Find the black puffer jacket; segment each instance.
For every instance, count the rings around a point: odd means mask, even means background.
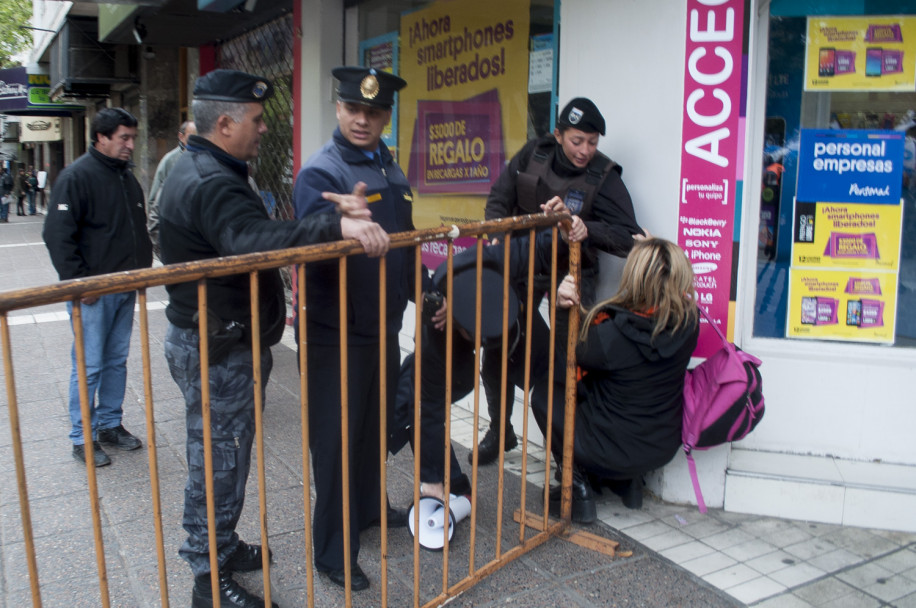
[[[148,267],[152,264],[152,248],[147,232],[143,190],[130,170],[130,162],[106,156],[93,148],[61,172],[54,186],[43,231],[43,236],[53,264],[61,280],[77,278]]]
[[[609,318],[590,328],[586,342],[577,347],[577,363],[586,373],[579,386],[579,401],[576,414],[575,441],[576,462],[599,474],[604,469],[636,475],[662,466],[671,460],[681,445],[681,429],[684,377],[691,355],[697,344],[698,324],[673,332],[665,330],[653,339],[654,320],[615,306],[605,308]]]

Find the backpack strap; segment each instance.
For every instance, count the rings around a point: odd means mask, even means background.
[[[686,452],[686,457],[691,478],[697,501],[698,508],[701,513],[707,513],[707,507],[703,498],[698,478],[695,461],[690,451]]]
[[[710,318],[701,306],[697,305],[697,307],[702,317],[706,320],[708,325],[712,327],[722,341],[724,345],[729,345],[730,343],[722,332],[714,322]]]

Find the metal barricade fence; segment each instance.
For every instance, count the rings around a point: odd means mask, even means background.
[[[339,259],[340,302],[346,302],[346,257],[363,252],[356,240],[338,242],[194,262],[62,282],[46,286],[0,293],[0,323],[12,445],[32,605],[42,606],[42,587],[33,531],[14,368],[13,348],[8,313],[46,304],[72,302],[72,320],[83,428],[91,428],[80,297],[138,291],[139,319],[151,500],[161,606],[170,606],[166,551],[163,523],[154,392],[155,384],[172,380],[152,377],[147,299],[147,288],[194,281],[198,284],[202,405],[211,571],[218,570],[215,540],[209,382],[208,375],[207,278],[248,273],[250,280],[252,353],[261,352],[258,307],[258,271],[298,264],[299,280],[299,370],[307,369],[305,289],[304,272],[311,262]],[[436,606],[463,592],[503,566],[550,539],[570,533],[572,440],[575,399],[575,342],[578,331],[578,310],[571,308],[566,367],[566,403],[563,457],[561,520],[549,520],[547,514],[551,445],[550,426],[546,433],[543,512],[530,514],[526,502],[528,427],[532,315],[539,314],[533,305],[534,237],[537,228],[554,231],[551,260],[549,374],[554,377],[554,332],[556,309],[558,222],[569,221],[569,216],[538,214],[436,229],[429,229],[391,235],[391,248],[414,247],[416,256],[414,302],[421,302],[421,245],[431,241],[448,240],[447,293],[451,293],[454,238],[477,236],[476,329],[474,339],[474,366],[481,369],[481,269],[484,234],[504,233],[507,246],[513,234],[529,234],[529,259],[527,289],[524,389],[524,419],[520,503],[513,516],[519,525],[517,544],[503,551],[502,543],[505,475],[502,450],[499,457],[494,557],[482,565],[475,563],[478,504],[477,434],[480,394],[480,374],[475,374],[473,394],[474,425],[471,509],[467,573],[457,580],[450,576],[448,524],[444,527],[441,560],[441,590],[421,599],[421,562],[429,562],[421,553],[418,534],[413,540],[413,606]],[[268,546],[268,518],[260,357],[253,356],[255,428],[260,535],[264,550],[263,579],[265,602],[269,607],[272,595]],[[299,377],[303,487],[306,605],[315,606],[311,518],[308,379],[303,370]],[[346,607],[351,607],[349,527],[349,470],[347,372],[347,320],[345,306],[340,314],[342,472]],[[386,373],[380,373],[380,531],[381,594],[371,599],[389,605],[389,531],[387,525],[387,440],[386,417],[387,400]],[[103,607],[111,606],[92,441],[86,441],[86,467],[100,600]],[[420,464],[421,311],[417,305],[415,318],[414,433],[413,504],[418,504]],[[445,513],[449,513],[452,336],[455,331],[451,298],[447,298],[445,431]],[[386,362],[386,258],[379,258],[379,370],[400,362]],[[502,396],[506,394],[509,296],[509,249],[506,245],[503,278]],[[570,273],[578,277],[579,244],[570,244]],[[214,605],[218,605],[217,577],[213,577]],[[414,510],[415,524],[419,524],[419,509]],[[526,528],[536,529],[534,535],[527,536]],[[548,411],[548,426],[554,416]],[[507,407],[503,396],[501,412]]]

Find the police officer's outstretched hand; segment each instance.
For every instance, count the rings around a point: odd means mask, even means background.
[[[344,239],[355,239],[359,241],[367,254],[371,257],[378,257],[385,254],[389,248],[390,240],[387,233],[376,223],[370,220],[360,219],[354,219],[345,215],[341,219],[341,231]]]
[[[323,192],[322,197],[326,200],[334,202],[338,210],[346,217],[357,219],[363,219],[367,220],[371,218],[371,212],[368,207],[368,202],[365,194],[368,187],[364,182],[360,181],[355,184],[352,194],[341,194],[333,192]]]

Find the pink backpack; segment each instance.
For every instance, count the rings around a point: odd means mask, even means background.
[[[698,307],[702,316],[722,340],[722,347],[703,362],[685,374],[682,440],[699,509],[704,514],[707,509],[701,492],[692,451],[707,448],[742,439],[753,430],[763,417],[765,406],[762,391],[762,380],[758,368],[762,361],[731,344],[715,324],[711,321],[702,308]]]

